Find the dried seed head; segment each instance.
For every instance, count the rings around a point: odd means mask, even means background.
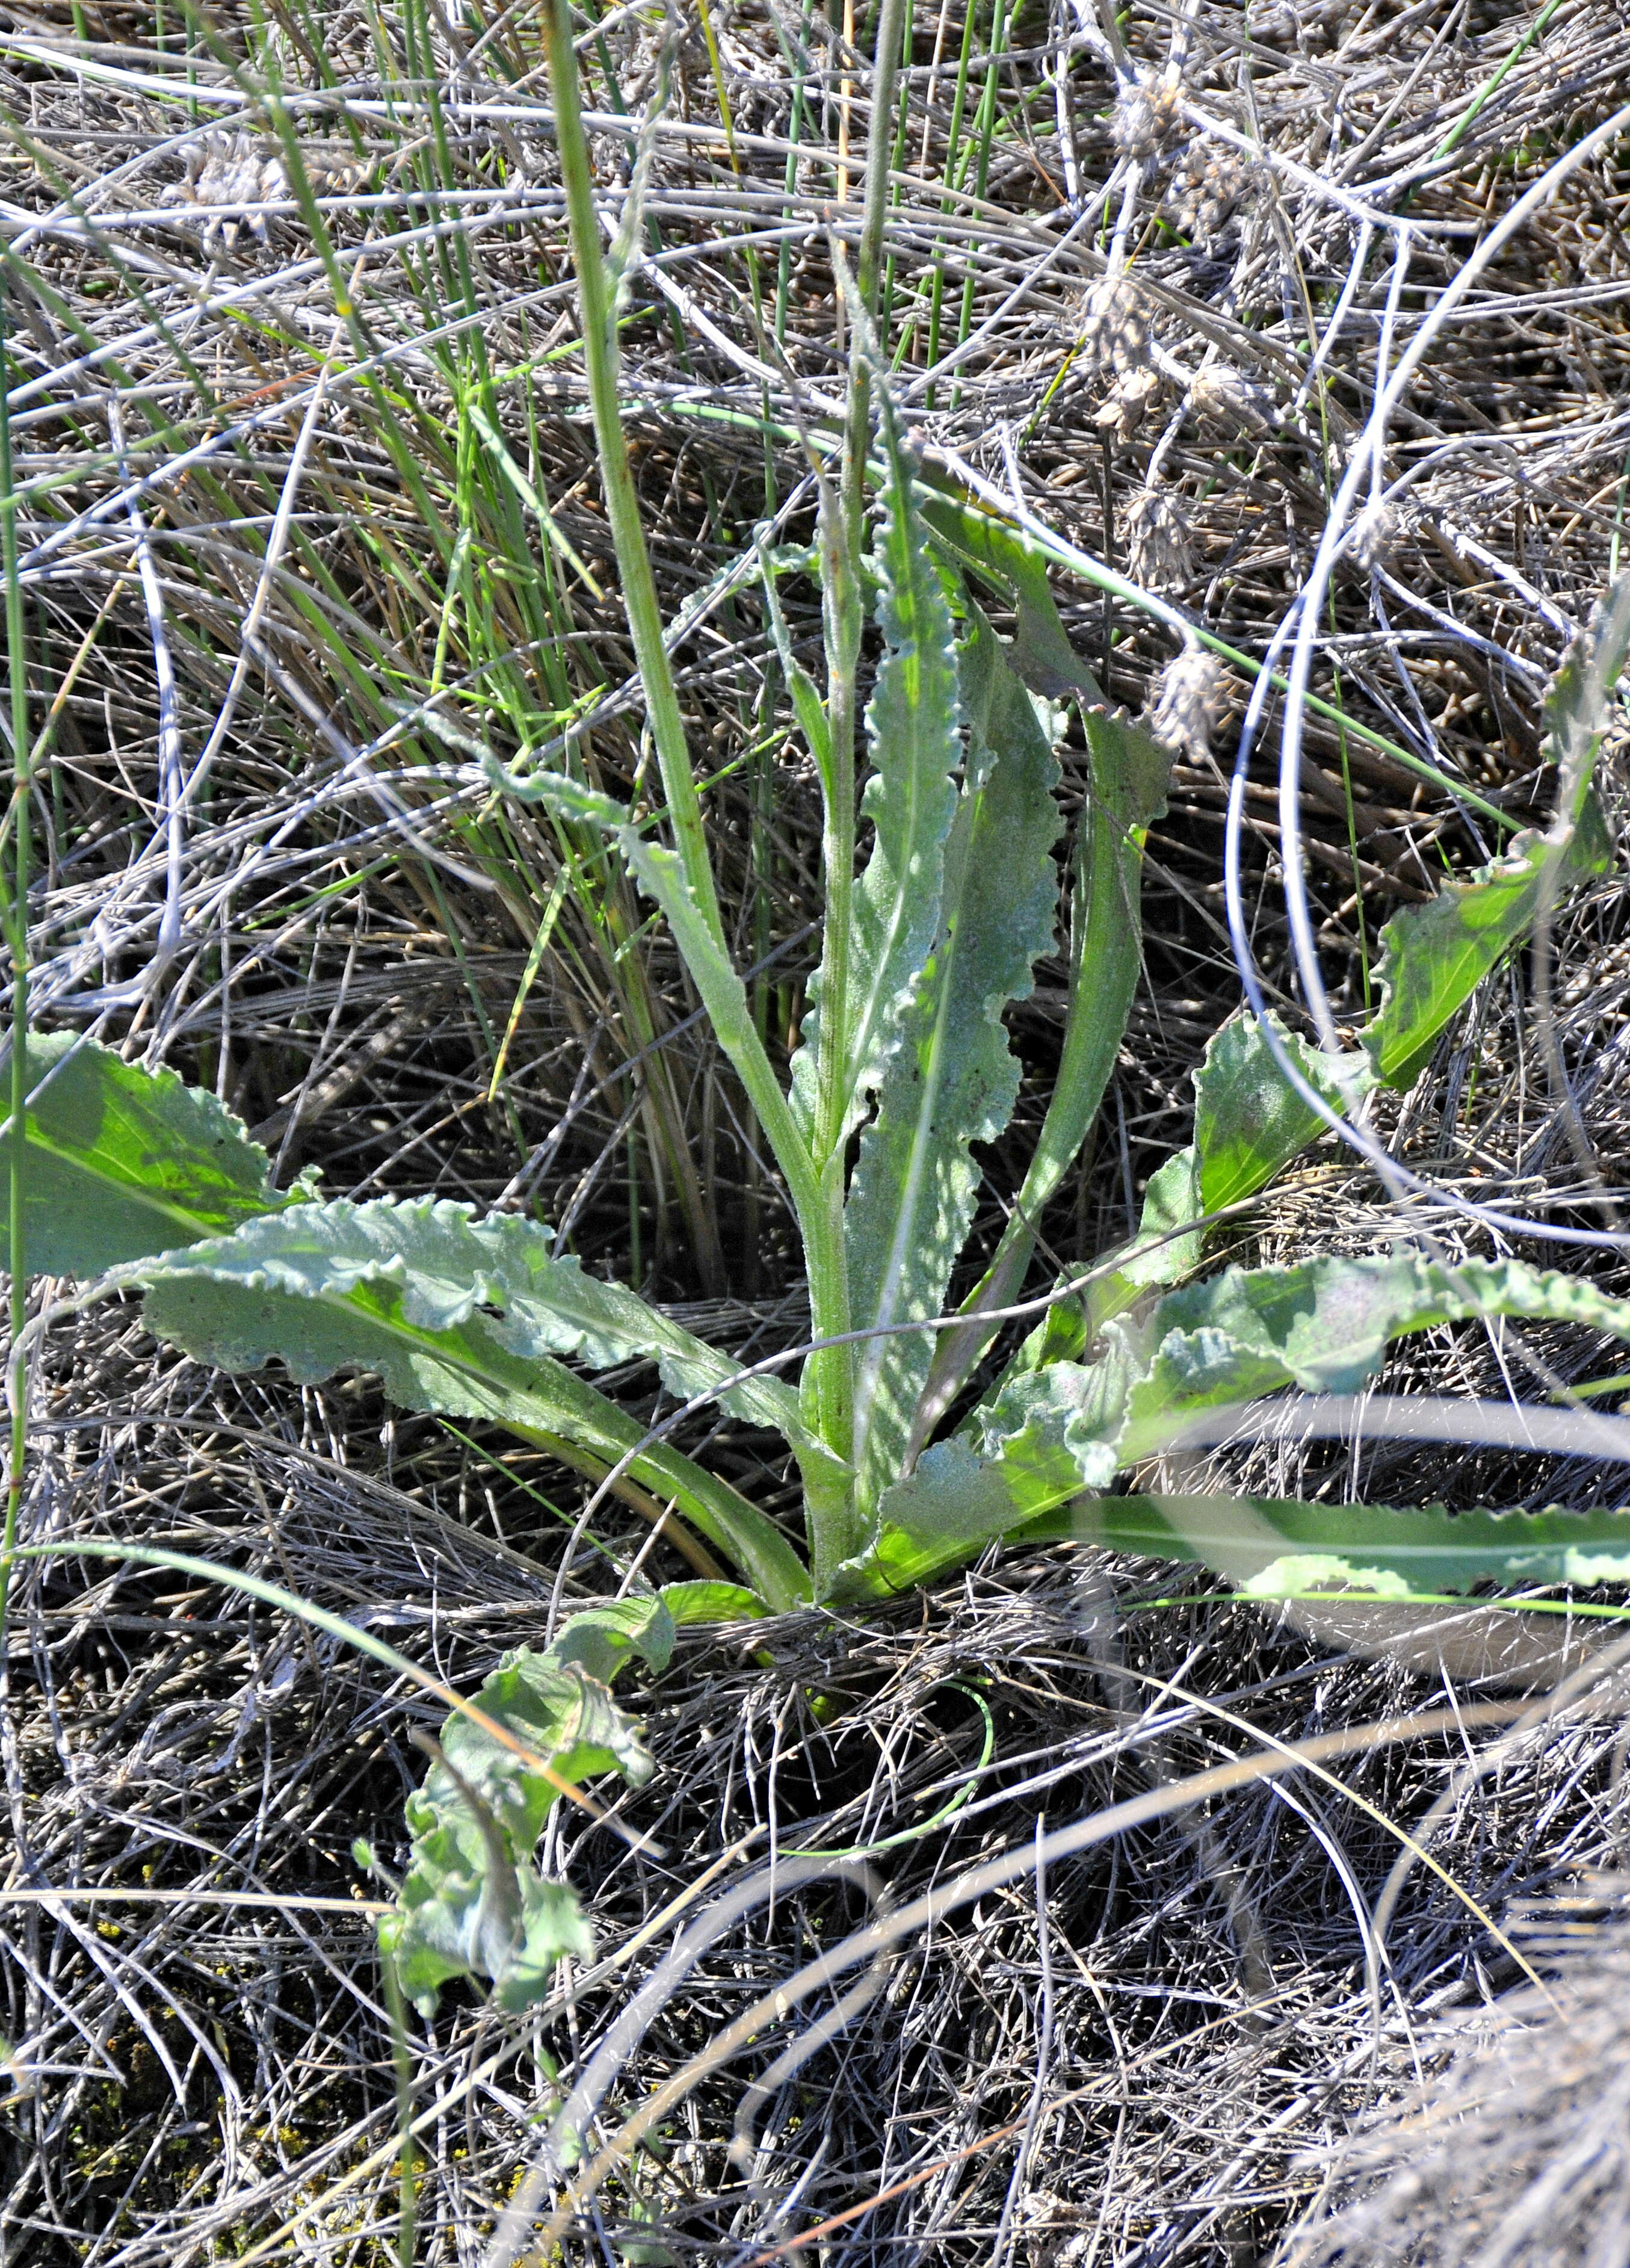
[[[1132,579],[1156,593],[1185,585],[1194,572],[1189,525],[1180,498],[1169,490],[1156,487],[1138,491],[1127,505],[1122,523],[1127,541],[1128,565]]]
[[[1354,526],[1348,541],[1349,555],[1359,568],[1366,573],[1378,571],[1389,565],[1406,532],[1403,517],[1395,506],[1378,499],[1367,507]]]
[[[1242,433],[1260,434],[1268,431],[1277,421],[1271,396],[1252,385],[1230,366],[1213,362],[1203,366],[1192,382],[1189,394],[1192,407],[1203,423],[1235,438]]]
[[[1123,275],[1102,278],[1089,295],[1082,335],[1083,354],[1092,369],[1126,374],[1147,366],[1150,322],[1138,291]]]
[[[1209,251],[1216,246],[1237,205],[1250,186],[1254,170],[1249,162],[1227,145],[1196,143],[1186,152],[1172,175],[1168,202],[1176,226],[1199,247]]]
[[[1222,717],[1226,699],[1226,674],[1221,663],[1192,641],[1164,669],[1156,685],[1155,700],[1144,717],[1151,736],[1175,753],[1199,762],[1209,753],[1211,735]]]
[[[1124,374],[1114,382],[1095,415],[1094,423],[1120,442],[1128,441],[1140,425],[1161,383],[1159,373],[1149,366]]]
[[[1148,84],[1124,82],[1119,89],[1112,129],[1115,147],[1126,156],[1141,163],[1155,159],[1179,125],[1180,77],[1169,71]]]
[[[191,144],[186,153],[186,181],[166,188],[159,196],[160,204],[186,207],[195,214],[203,208],[202,245],[207,254],[222,244],[230,251],[245,225],[263,245],[268,239],[266,215],[254,211],[243,220],[221,218],[217,208],[280,202],[290,195],[282,159],[275,153],[266,153],[246,136],[213,128]]]

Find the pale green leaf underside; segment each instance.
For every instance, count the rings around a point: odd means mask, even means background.
[[[649,1357],[676,1394],[717,1388],[725,1404],[754,1424],[797,1429],[796,1397],[775,1379],[729,1384],[738,1366],[620,1288],[598,1284],[551,1253],[547,1231],[513,1216],[474,1219],[466,1205],[428,1200],[304,1205],[249,1224],[237,1234],[170,1253],[130,1272],[147,1291],[146,1318],[157,1334],[203,1360],[239,1372],[276,1358],[305,1383],[351,1368],[378,1372],[392,1398],[405,1407],[479,1418],[558,1437],[610,1465],[642,1442],[639,1423],[567,1368],[558,1356],[598,1366]],[[738,1564],[766,1597],[782,1606],[808,1591],[797,1557],[764,1515],[692,1462],[658,1442],[639,1451],[633,1475],[656,1494],[677,1496],[687,1515]]]
[[[35,1100],[28,1113],[24,1183],[26,1248],[30,1273],[92,1277],[111,1266],[226,1231],[291,1202],[272,1186],[268,1155],[213,1094],[185,1085],[173,1071],[128,1064],[112,1050],[71,1034],[33,1035],[27,1042],[27,1077]],[[0,1172],[8,1171],[11,1135],[0,1138]]]
[[[1630,1340],[1630,1306],[1576,1278],[1514,1262],[1465,1261],[1453,1270],[1408,1255],[1356,1261],[1331,1256],[1293,1266],[1225,1274],[1166,1295],[1141,1325],[1115,1322],[1105,1330],[1104,1359],[1090,1366],[1063,1359],[1013,1377],[956,1440],[925,1452],[913,1475],[884,1495],[875,1550],[844,1571],[851,1594],[899,1587],[967,1557],[984,1542],[1022,1527],[1080,1494],[1105,1490],[1115,1472],[1172,1447],[1186,1420],[1209,1410],[1234,1408],[1293,1385],[1311,1392],[1351,1392],[1378,1369],[1388,1345],[1399,1337],[1446,1322],[1496,1315],[1569,1322]]]
[[[878,1329],[939,1314],[973,1213],[980,1180],[971,1145],[999,1138],[1017,1101],[1019,1069],[1002,1023],[1006,1005],[1031,991],[1032,963],[1052,946],[1057,880],[1051,852],[1061,825],[1053,793],[1059,777],[1050,733],[988,624],[974,611],[962,656],[962,704],[969,724],[967,771],[945,853],[942,927],[902,1016],[899,1044],[882,1077],[876,1119],[864,1133],[844,1217],[853,1328]],[[934,1355],[931,1335],[907,1332],[863,1346],[857,1366],[855,1434],[859,1507],[866,1516],[903,1464],[915,1408]]]
[[[1510,1261],[1465,1259],[1452,1268],[1411,1255],[1352,1260],[1330,1256],[1292,1266],[1250,1271],[1232,1268],[1214,1279],[1166,1294],[1141,1328],[1115,1324],[1108,1336],[1127,1346],[1130,1384],[1117,1445],[1122,1464],[1160,1451],[1185,1415],[1252,1400],[1292,1384],[1310,1392],[1352,1393],[1379,1369],[1388,1344],[1400,1337],[1449,1322],[1493,1316],[1569,1322],[1630,1340],[1630,1301],[1617,1300],[1579,1278]]]

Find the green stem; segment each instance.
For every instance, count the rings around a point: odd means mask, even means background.
[[[543,0],[540,18],[555,116],[557,143],[577,286],[584,358],[606,511],[622,584],[622,596],[674,835],[687,883],[710,929],[722,944],[724,935],[681,711],[664,637],[660,608],[644,536],[621,417],[614,306],[594,206],[589,153],[583,122],[568,0]]]
[[[414,2268],[416,2233],[416,2194],[415,2180],[418,2155],[413,2132],[414,2073],[410,2044],[407,2030],[405,2002],[393,1955],[381,1948],[381,1967],[385,2000],[391,2025],[399,2138],[399,2224],[396,2252],[400,2268]]]
[[[9,291],[0,286],[0,559],[5,581],[5,626],[13,765],[11,891],[5,917],[13,976],[10,1108],[12,1129],[7,1189],[9,1306],[11,1347],[18,1348],[26,1322],[26,1260],[25,1230],[25,1118],[28,1086],[26,1036],[28,1027],[27,906],[29,834],[27,806],[31,767],[24,604],[19,576],[16,494],[8,401],[9,377],[5,318],[10,307]],[[6,1681],[11,1576],[16,1550],[26,1450],[27,1374],[26,1366],[12,1365],[8,1370],[11,1403],[3,1539],[0,1543],[0,1684]]]

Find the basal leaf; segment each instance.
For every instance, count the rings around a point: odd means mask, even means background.
[[[724,1581],[700,1580],[664,1585],[660,1595],[677,1628],[761,1619],[769,1609],[760,1595],[740,1585]]]
[[[885,1595],[905,1589],[968,1558],[985,1544],[1080,1493],[1105,1487],[1117,1467],[1116,1440],[1124,1414],[1125,1384],[1113,1362],[1090,1367],[1060,1361],[1017,1380],[964,1438],[936,1444],[921,1454],[912,1474],[885,1492],[879,1506],[877,1532],[869,1550],[840,1570],[838,1599]]]
[[[1480,1581],[1531,1585],[1630,1582],[1630,1510],[1449,1511],[1438,1505],[1419,1510],[1240,1497],[1149,1496],[1081,1498],[1024,1530],[1025,1541],[1070,1536],[1112,1550],[1160,1560],[1200,1562],[1257,1597],[1282,1597],[1328,1586],[1399,1598],[1465,1592]]]
[[[1383,1005],[1361,1036],[1381,1084],[1402,1091],[1414,1084],[1442,1032],[1482,980],[1531,930],[1546,887],[1553,890],[1608,870],[1612,851],[1590,806],[1590,820],[1560,843],[1552,831],[1531,830],[1516,836],[1505,854],[1465,877],[1450,877],[1432,902],[1396,913],[1381,933],[1384,950],[1377,972]]]
[[[1326,1130],[1326,1123],[1287,1081],[1255,1016],[1244,1010],[1224,1024],[1208,1045],[1203,1064],[1195,1074],[1194,1141],[1155,1173],[1146,1192],[1139,1241],[1118,1273],[1134,1290],[1174,1282],[1200,1264],[1204,1233],[1173,1236],[1184,1224],[1254,1195],[1300,1152]],[[1333,1056],[1317,1049],[1271,1017],[1275,1033],[1306,1080],[1333,1108],[1351,1114],[1374,1081],[1367,1058],[1355,1051]],[[1094,1302],[1100,1321],[1126,1303],[1112,1279]]]
[[[875,1121],[864,1132],[844,1219],[853,1328],[878,1329],[939,1314],[972,1217],[980,1179],[971,1145],[996,1139],[1011,1116],[1020,1075],[1002,1022],[1006,1005],[1031,991],[1032,963],[1052,946],[1057,883],[1051,851],[1061,825],[1053,794],[1059,777],[1050,731],[984,618],[974,609],[962,657],[962,704],[970,729],[966,775],[944,856],[942,925],[903,1013],[899,1044],[883,1072]],[[855,1435],[859,1507],[866,1517],[902,1469],[916,1404],[934,1354],[930,1335],[912,1333],[877,1338],[863,1348],[856,1366]]]
[[[128,1063],[101,1044],[67,1033],[29,1036],[26,1072],[33,1099],[27,1115],[24,1185],[26,1246],[31,1272],[89,1277],[114,1265],[223,1232],[294,1202],[272,1186],[268,1154],[211,1094],[187,1086],[169,1069],[151,1071]],[[0,1170],[9,1171],[11,1135],[0,1138]]]
[[[343,1368],[377,1371],[391,1397],[406,1407],[490,1420],[531,1435],[541,1432],[607,1467],[638,1448],[632,1476],[657,1496],[676,1498],[683,1512],[779,1608],[807,1594],[808,1581],[797,1556],[772,1524],[725,1484],[660,1441],[641,1449],[643,1428],[556,1359],[568,1356],[593,1367],[648,1356],[677,1394],[712,1388],[748,1422],[800,1431],[792,1392],[772,1379],[731,1384],[738,1366],[620,1289],[587,1278],[572,1261],[554,1258],[547,1230],[511,1215],[474,1219],[466,1205],[429,1200],[303,1205],[134,1268],[128,1278],[147,1289],[146,1320],[158,1335],[207,1362],[240,1372],[277,1357],[297,1380],[313,1383]],[[805,1447],[821,1470],[826,1453]]]
[[[673,1620],[659,1600],[648,1597],[607,1602],[571,1619],[543,1653],[520,1648],[505,1654],[474,1697],[481,1712],[515,1737],[514,1748],[462,1711],[448,1717],[441,1734],[441,1756],[406,1807],[413,1854],[396,1909],[380,1924],[381,1942],[396,1962],[404,1991],[428,2014],[443,1983],[466,1974],[490,1979],[498,2005],[518,2012],[540,1999],[560,1957],[591,1958],[592,1936],[569,1888],[540,1879],[532,1857],[560,1786],[615,1771],[635,1786],[645,1785],[654,1767],[635,1726],[612,1697],[610,1683],[636,1651],[655,1668],[664,1667],[672,1646]]]
[[[962,760],[957,663],[950,605],[929,548],[903,455],[893,446],[875,564],[878,578],[877,619],[885,646],[866,718],[871,768],[861,809],[874,828],[870,855],[855,885],[848,953],[847,1006],[841,1061],[832,1068],[844,1101],[842,1140],[858,1125],[898,1037],[898,1018],[939,932],[944,846],[956,800],[951,775]],[[807,1140],[816,1127],[827,986],[834,945],[829,937],[821,968],[811,980],[810,1009],[792,1069],[794,1113]]]
[[[1630,1340],[1630,1306],[1581,1279],[1516,1262],[1467,1258],[1453,1266],[1405,1254],[1358,1260],[1331,1256],[1262,1270],[1230,1270],[1215,1278],[1165,1295],[1142,1327],[1115,1323],[1105,1336],[1120,1349],[1127,1384],[1125,1425],[1117,1444],[1123,1465],[1161,1451],[1186,1414],[1249,1401],[1292,1383],[1310,1392],[1353,1392],[1379,1368],[1387,1346],[1397,1338],[1446,1322],[1495,1315],[1573,1322]]]
[[[1142,968],[1141,882],[1146,827],[1164,811],[1171,757],[1137,726],[1122,718],[1089,713],[1086,721],[1092,769],[1092,800],[1086,820],[1070,953],[1070,993],[1062,1053],[1034,1152],[991,1266],[964,1305],[970,1319],[965,1329],[941,1336],[911,1446],[924,1440],[962,1388],[995,1332],[980,1321],[980,1311],[1006,1306],[1017,1294],[1035,1246],[1038,1220],[1087,1140],[1119,1051]]]

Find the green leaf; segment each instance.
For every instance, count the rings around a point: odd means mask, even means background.
[[[1609,699],[1630,652],[1630,580],[1628,574],[1613,585],[1573,644],[1546,697],[1546,753],[1559,766],[1557,809],[1550,828],[1516,836],[1504,855],[1465,878],[1452,878],[1429,904],[1399,911],[1383,931],[1384,955],[1378,968],[1384,1003],[1362,1037],[1381,1083],[1402,1091],[1420,1074],[1438,1036],[1481,979],[1532,927],[1538,913],[1562,887],[1610,870],[1612,852],[1591,792],[1591,775],[1609,718]]]
[[[1061,700],[1072,693],[1093,708],[1105,708],[1105,697],[1090,669],[1070,645],[1052,593],[1045,559],[1028,538],[1016,528],[993,517],[969,499],[944,493],[937,485],[923,500],[923,515],[947,556],[960,568],[972,570],[1001,598],[1014,608],[1016,622],[1010,659],[1021,681],[1034,693],[1047,700]]]
[[[1630,1582],[1630,1512],[1621,1509],[1449,1512],[1439,1505],[1420,1510],[1252,1498],[1153,1495],[1080,1499],[1024,1530],[1025,1541],[1072,1537],[1115,1550],[1160,1560],[1200,1562],[1258,1597],[1284,1597],[1322,1587],[1358,1589],[1390,1598],[1462,1592],[1482,1581],[1531,1585]]]
[[[1400,910],[1382,931],[1384,954],[1376,971],[1384,1003],[1361,1036],[1380,1084],[1406,1091],[1423,1071],[1439,1036],[1482,979],[1531,931],[1546,891],[1606,872],[1612,855],[1598,819],[1559,840],[1553,832],[1528,831],[1515,837],[1507,853],[1465,877],[1451,878],[1429,903]]]
[[[531,1858],[560,1786],[615,1771],[637,1788],[655,1769],[635,1727],[612,1698],[610,1682],[636,1651],[655,1668],[664,1667],[672,1647],[673,1621],[660,1600],[647,1597],[605,1603],[571,1619],[542,1654],[523,1648],[506,1653],[474,1697],[482,1713],[513,1735],[525,1755],[462,1712],[450,1715],[441,1732],[441,1756],[406,1807],[413,1852],[396,1910],[381,1923],[381,1943],[396,1962],[404,1991],[428,2014],[443,1983],[464,1974],[488,1977],[499,2006],[518,2012],[540,1999],[560,1957],[591,1958],[592,1936],[570,1889],[540,1879]]]
[[[957,662],[950,606],[912,496],[910,475],[899,447],[892,446],[876,563],[878,578],[877,616],[885,645],[866,717],[872,769],[861,805],[874,830],[870,855],[854,887],[848,961],[846,1027],[836,1076],[844,1101],[842,1140],[857,1126],[899,1037],[899,1017],[940,929],[944,849],[956,801],[951,776],[962,759]],[[792,1069],[794,1113],[807,1138],[815,1126],[827,974],[834,945],[829,937],[821,968],[810,981],[811,1004]]]
[[[837,1594],[841,1602],[901,1592],[973,1556],[983,1545],[1086,1490],[1106,1487],[1116,1469],[1115,1440],[1124,1417],[1125,1381],[1114,1362],[1090,1366],[1059,1362],[1017,1379],[970,1430],[973,1440],[951,1439],[924,1450],[913,1472],[882,1496],[877,1535],[869,1550],[841,1569]]]
[[[588,1677],[609,1687],[635,1653],[654,1674],[660,1675],[671,1662],[677,1624],[669,1601],[658,1593],[613,1600],[572,1616],[547,1652],[550,1660],[562,1666],[576,1665]]]
[[[29,1036],[26,1070],[33,1100],[27,1114],[24,1185],[26,1251],[31,1273],[89,1277],[113,1266],[224,1231],[294,1201],[272,1187],[269,1160],[231,1113],[207,1092],[186,1086],[171,1070],[144,1071],[99,1043],[65,1033]],[[12,1137],[9,1130],[0,1141],[0,1168],[8,1171]]]
[[[1174,1282],[1200,1264],[1204,1233],[1173,1237],[1185,1224],[1254,1195],[1311,1142],[1326,1131],[1326,1123],[1287,1081],[1256,1017],[1242,1010],[1215,1035],[1195,1078],[1194,1141],[1159,1169],[1148,1185],[1137,1245],[1093,1302],[1099,1322],[1126,1304],[1120,1284],[1136,1289]],[[1273,1028],[1304,1079],[1333,1108],[1352,1114],[1375,1081],[1367,1058],[1357,1051],[1333,1055],[1315,1049],[1270,1015]]]
[[[316,1382],[343,1368],[377,1371],[393,1399],[408,1408],[483,1418],[588,1453],[603,1470],[642,1443],[640,1425],[554,1358],[563,1355],[598,1366],[649,1356],[677,1393],[718,1386],[723,1402],[753,1422],[797,1427],[795,1397],[775,1380],[729,1383],[738,1366],[623,1291],[584,1277],[574,1261],[554,1258],[547,1230],[512,1215],[475,1219],[466,1205],[428,1200],[304,1205],[248,1224],[233,1237],[212,1240],[136,1266],[126,1278],[147,1289],[146,1320],[158,1336],[220,1367],[242,1372],[276,1356],[301,1382]],[[639,1450],[631,1475],[660,1498],[675,1498],[687,1518],[735,1560],[765,1597],[782,1609],[808,1595],[808,1576],[779,1531],[727,1485],[661,1442]],[[805,1448],[819,1469],[831,1460]]]
[[[938,1315],[973,1215],[980,1179],[971,1145],[999,1138],[1017,1101],[1019,1069],[1002,1023],[1006,1005],[1030,993],[1033,961],[1052,946],[1057,883],[1051,851],[1061,825],[1053,793],[1060,777],[1049,730],[983,616],[973,609],[962,658],[962,705],[969,724],[967,771],[945,852],[941,928],[900,1017],[899,1042],[882,1075],[876,1120],[864,1132],[844,1218],[853,1328],[878,1329]],[[862,1349],[856,1369],[855,1435],[858,1507],[866,1518],[904,1466],[914,1410],[934,1354],[928,1332],[877,1337]]]
[[[660,1595],[677,1628],[760,1619],[769,1611],[764,1601],[755,1593],[741,1586],[725,1581],[700,1580],[664,1585]]]
[[[963,1305],[970,1321],[962,1329],[941,1336],[910,1446],[927,1439],[982,1356],[998,1328],[979,1321],[981,1311],[1004,1307],[1017,1295],[1033,1253],[1040,1215],[1083,1148],[1097,1116],[1126,1028],[1142,968],[1141,880],[1146,827],[1164,812],[1171,756],[1137,727],[1121,718],[1089,714],[1086,723],[1092,762],[1092,799],[1085,827],[1070,954],[1069,1005],[1062,1053],[1035,1150],[991,1265]],[[1017,1359],[1020,1369],[1058,1358],[1045,1328]],[[1064,1329],[1054,1311],[1053,1331]]]
[[[1218,1278],[1166,1294],[1141,1327],[1115,1322],[1105,1336],[1118,1350],[1127,1383],[1126,1416],[1117,1447],[1123,1465],[1161,1451],[1185,1415],[1252,1400],[1292,1383],[1310,1392],[1353,1392],[1379,1368],[1388,1345],[1399,1337],[1447,1322],[1497,1315],[1575,1323],[1630,1340],[1630,1301],[1617,1300],[1584,1280],[1514,1261],[1462,1260],[1453,1267],[1403,1254],[1356,1260],[1333,1256],[1266,1270],[1230,1269]]]

